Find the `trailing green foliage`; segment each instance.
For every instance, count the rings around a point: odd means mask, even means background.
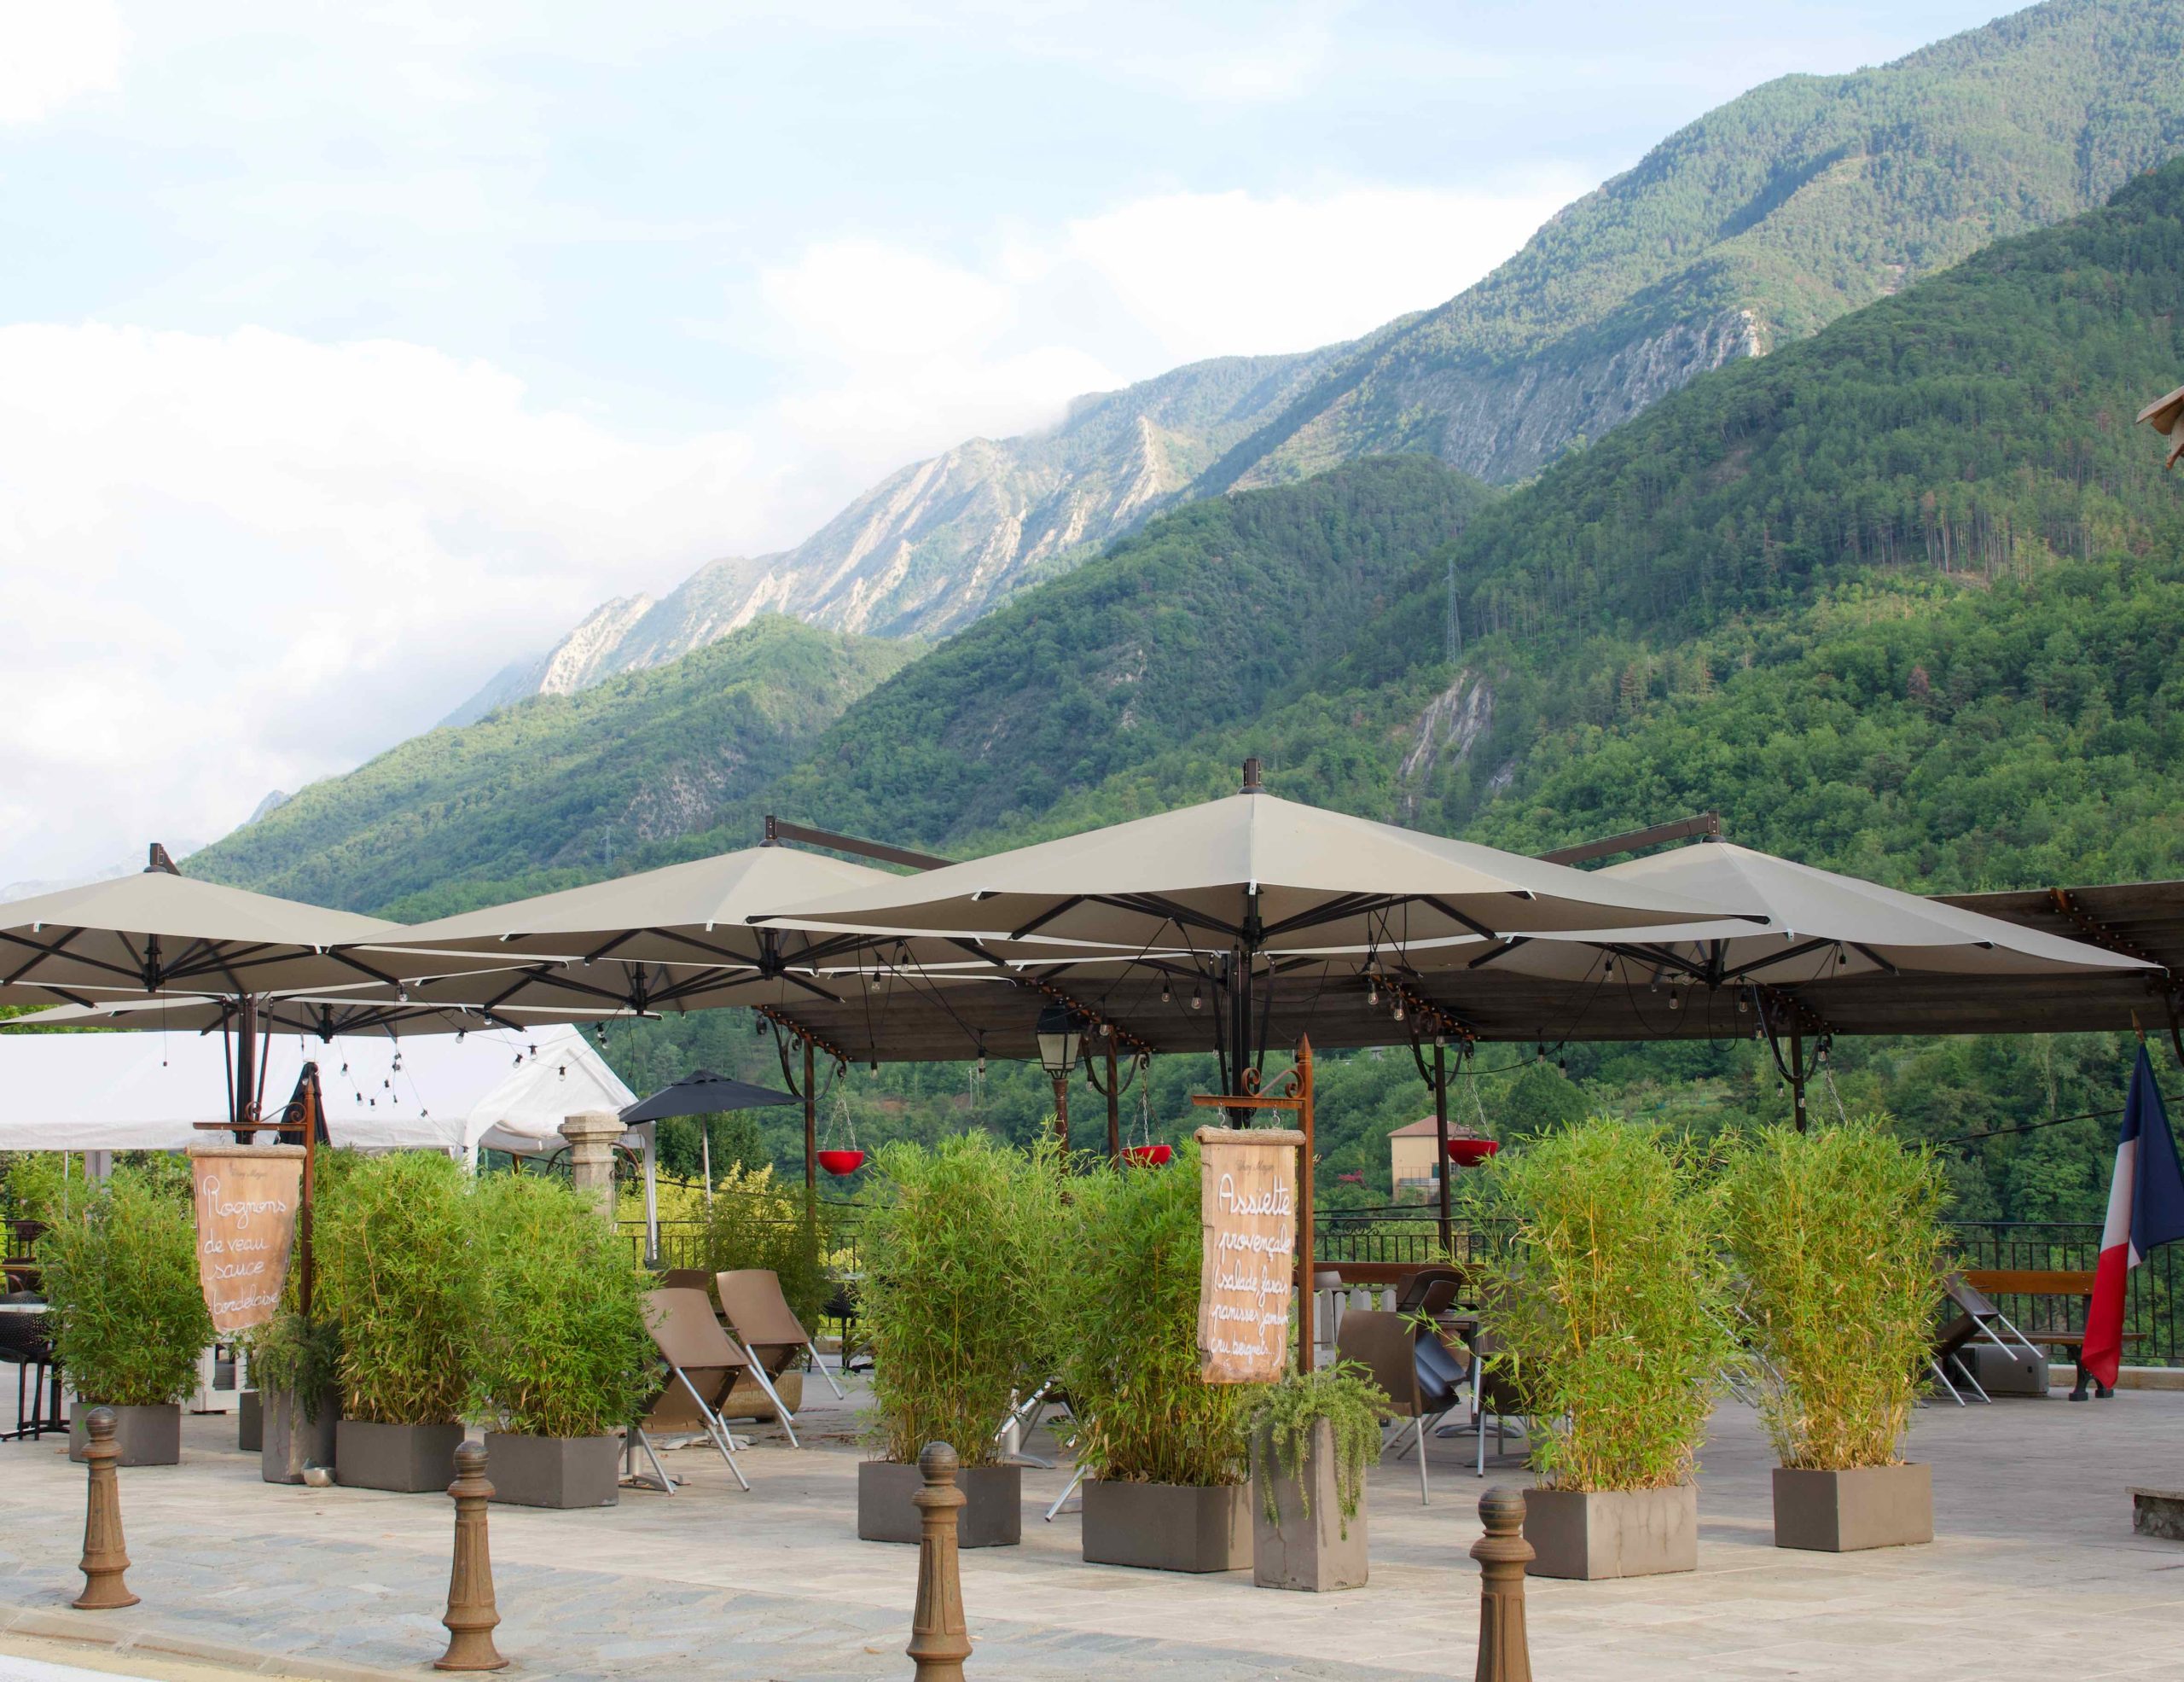
[[[708,1273],[745,1269],[769,1269],[777,1274],[784,1298],[804,1326],[816,1329],[834,1287],[825,1260],[829,1246],[831,1219],[823,1206],[807,1211],[803,1191],[776,1181],[770,1163],[751,1171],[735,1167],[720,1175],[711,1208],[706,1213],[701,1241],[702,1266]]]
[[[404,1151],[370,1156],[323,1151],[318,1161],[346,1157],[316,1195],[317,1312],[340,1325],[344,1417],[382,1423],[434,1424],[459,1421],[471,1391],[473,1273],[478,1260],[472,1237],[467,1176],[460,1165],[435,1152]]]
[[[1053,1272],[1061,1263],[1059,1160],[1052,1147],[1019,1153],[985,1133],[967,1133],[926,1148],[898,1142],[877,1153],[877,1169],[892,1185],[894,1201],[872,1211],[862,1237],[869,1266],[861,1286],[861,1319],[874,1356],[873,1436],[890,1462],[913,1464],[926,1443],[940,1440],[955,1445],[966,1464],[995,1464],[999,1452],[992,1436],[1016,1392],[1052,1376],[1061,1340],[1046,1312],[1054,1297]]]
[[[1671,1487],[1690,1481],[1722,1375],[1737,1358],[1728,1324],[1726,1274],[1716,1246],[1711,1207],[1691,1151],[1653,1126],[1598,1117],[1549,1132],[1491,1160],[1473,1203],[1480,1216],[1507,1224],[1507,1243],[1484,1260],[1489,1319],[1504,1363],[1542,1426],[1531,1437],[1532,1465],[1551,1486],[1588,1492]]]
[[[124,1167],[75,1211],[53,1225],[38,1243],[44,1288],[59,1323],[58,1354],[77,1394],[89,1402],[142,1406],[178,1402],[195,1388],[197,1356],[214,1338],[198,1278],[195,1225],[190,1207],[139,1169]]]
[[[1802,1133],[1777,1127],[1745,1142],[1731,1158],[1724,1182],[1727,1235],[1740,1276],[1739,1294],[1762,1357],[1763,1416],[1784,1466],[1832,1470],[1895,1464],[1927,1356],[1943,1248],[1940,1217],[1945,1199],[1943,1173],[1931,1153],[1906,1149],[1872,1117]]]
[[[1382,1448],[1380,1422],[1392,1404],[1361,1363],[1341,1361],[1307,1372],[1291,1371],[1277,1382],[1255,1389],[1246,1424],[1252,1446],[1252,1470],[1269,1523],[1279,1523],[1275,1474],[1296,1481],[1303,1516],[1311,1515],[1311,1487],[1302,1476],[1317,1426],[1323,1421],[1329,1424],[1333,1448],[1341,1534],[1346,1538],[1348,1521],[1357,1515],[1368,1469],[1377,1462]]]
[[[1200,1380],[1197,1329],[1202,1248],[1199,1154],[1195,1144],[1186,1144],[1165,1168],[1098,1167],[1070,1179],[1062,1243],[1071,1259],[1060,1272],[1053,1317],[1063,1339],[1060,1371],[1081,1430],[1079,1456],[1102,1480],[1202,1487],[1241,1483],[1249,1468],[1244,1421],[1251,1394],[1244,1386],[1208,1384]]]
[[[271,1319],[248,1333],[247,1342],[248,1368],[253,1388],[268,1395],[281,1392],[295,1397],[305,1419],[315,1422],[324,1395],[340,1382],[341,1336],[338,1322],[308,1319],[286,1307]]]
[[[546,1437],[593,1437],[610,1434],[633,1421],[651,1386],[655,1355],[643,1317],[644,1283],[630,1265],[626,1245],[600,1217],[593,1202],[556,1177],[502,1173],[479,1181],[473,1190],[477,1254],[473,1410],[497,1419],[503,1432]]]

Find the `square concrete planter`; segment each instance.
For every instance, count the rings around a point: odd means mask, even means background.
[[[315,1418],[306,1418],[290,1392],[256,1393],[261,1397],[261,1478],[270,1483],[301,1484],[305,1465],[334,1466],[340,1391],[330,1387],[318,1400]]]
[[[1021,1539],[1021,1467],[1014,1465],[963,1467],[956,1481],[967,1500],[959,1512],[958,1545],[965,1548],[1017,1545]],[[924,1482],[917,1465],[867,1460],[858,1464],[857,1537],[863,1540],[916,1545],[921,1539],[921,1516],[911,1498]]]
[[[263,1446],[263,1411],[261,1393],[254,1389],[242,1392],[238,1397],[238,1451],[244,1452],[260,1452]]]
[[[595,1508],[616,1505],[619,1499],[619,1462],[623,1440],[614,1435],[575,1438],[540,1437],[490,1432],[483,1438],[487,1452],[486,1477],[492,1486],[494,1503],[558,1509]]]
[[[335,1476],[343,1486],[407,1493],[444,1492],[454,1480],[453,1453],[464,1438],[462,1424],[398,1425],[340,1418],[336,1424]]]
[[[1649,1490],[1587,1492],[1541,1488],[1526,1491],[1524,1534],[1536,1555],[1526,1569],[1529,1574],[1588,1580],[1691,1571],[1697,1566],[1697,1509],[1695,1485]]]
[[[1847,1551],[1931,1542],[1933,1536],[1931,1467],[1924,1464],[1827,1471],[1775,1467],[1773,1472],[1774,1538],[1778,1547],[1831,1551]]]
[[[112,1406],[116,1420],[116,1442],[122,1452],[118,1464],[124,1467],[179,1464],[180,1455],[180,1405],[170,1404],[146,1406]],[[102,1403],[78,1399],[70,1413],[70,1459],[82,1463],[88,1443],[89,1414]]]
[[[1250,1568],[1253,1557],[1250,1486],[1191,1487],[1092,1479],[1083,1487],[1083,1557],[1087,1562],[1187,1573],[1211,1573]]]
[[[1363,1586],[1368,1576],[1366,1491],[1361,1489],[1358,1512],[1344,1522],[1339,1503],[1332,1425],[1323,1418],[1316,1423],[1295,1478],[1281,1474],[1263,1432],[1252,1444],[1253,1481],[1249,1487],[1252,1530],[1252,1578],[1257,1586],[1309,1592],[1329,1592]],[[1278,1516],[1271,1523],[1267,1516],[1262,1480],[1272,1479]],[[1309,1517],[1305,1510],[1304,1492],[1310,1491]]]

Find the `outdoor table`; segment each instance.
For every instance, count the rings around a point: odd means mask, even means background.
[[[18,1422],[15,1430],[0,1434],[0,1441],[38,1437],[68,1428],[62,1416],[62,1379],[61,1365],[49,1340],[28,1327],[14,1327],[0,1320],[0,1348],[7,1349],[18,1370]],[[0,1301],[0,1315],[18,1321],[50,1314],[50,1304],[42,1301]],[[49,1396],[44,1379],[50,1373]],[[32,1378],[32,1368],[38,1369],[37,1379]]]

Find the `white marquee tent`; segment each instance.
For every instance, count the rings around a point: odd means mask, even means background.
[[[481,1147],[536,1155],[559,1149],[561,1121],[579,1111],[624,1109],[635,1097],[576,1028],[563,1025],[520,1032],[422,1035],[398,1041],[382,1037],[337,1038],[329,1042],[288,1035],[270,1038],[264,1089],[270,1109],[285,1101],[307,1059],[319,1065],[328,1135],[335,1144],[371,1149],[430,1148],[471,1156]],[[0,1150],[181,1149],[210,1137],[194,1124],[222,1121],[229,1112],[223,1036],[152,1032],[0,1035]],[[624,1142],[650,1152],[649,1128],[638,1128]]]

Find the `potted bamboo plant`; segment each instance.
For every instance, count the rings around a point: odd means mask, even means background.
[[[261,1404],[259,1447],[262,1479],[268,1482],[301,1484],[306,1466],[334,1466],[337,1423],[340,1416],[340,1328],[332,1322],[306,1318],[289,1306],[251,1335],[248,1345],[249,1369]]]
[[[1804,1133],[1774,1129],[1744,1144],[1732,1158],[1724,1182],[1727,1231],[1759,1354],[1763,1417],[1780,1462],[1772,1475],[1776,1545],[1841,1551],[1926,1542],[1932,1539],[1931,1468],[1900,1458],[1926,1359],[1944,1242],[1940,1219],[1947,1192],[1941,1167],[1929,1151],[1907,1149],[1873,1118]]]
[[[950,1442],[962,1458],[960,1545],[1015,1545],[1021,1536],[1020,1467],[1003,1463],[994,1435],[1016,1393],[1051,1376],[1056,1359],[1046,1312],[1060,1248],[1059,1160],[1049,1146],[1027,1155],[978,1132],[923,1147],[900,1142],[877,1153],[878,1172],[892,1186],[892,1200],[874,1210],[864,1231],[871,1266],[861,1286],[862,1318],[874,1359],[871,1435],[881,1457],[859,1464],[857,1534],[862,1539],[916,1544],[921,1531],[912,1494],[923,1485],[916,1458],[928,1442]]]
[[[1535,1574],[1593,1580],[1697,1569],[1697,1456],[1723,1373],[1738,1357],[1727,1326],[1726,1272],[1717,1253],[1709,1201],[1691,1154],[1651,1126],[1596,1118],[1550,1132],[1497,1158],[1481,1191],[1482,1212],[1505,1220],[1510,1241],[1488,1264],[1486,1326],[1501,1350],[1496,1355],[1535,1420],[1529,1451],[1541,1487],[1528,1495],[1525,1526]]]
[[[643,1285],[620,1238],[598,1219],[595,1207],[557,1179],[499,1173],[476,1188],[478,1254],[473,1382],[477,1411],[498,1425],[485,1436],[495,1501],[562,1509],[616,1504],[620,1433],[636,1417],[645,1396],[654,1353],[642,1317]]]
[[[38,1248],[45,1292],[58,1325],[58,1355],[78,1398],[71,1429],[71,1457],[83,1459],[88,1415],[98,1405],[113,1409],[123,1466],[176,1464],[180,1458],[180,1403],[195,1388],[197,1358],[215,1336],[198,1278],[195,1227],[185,1186],[162,1185],[150,1171],[124,1167],[93,1195],[42,1234]]]
[[[1064,1330],[1060,1373],[1080,1425],[1080,1458],[1096,1472],[1083,1486],[1083,1553],[1088,1562],[1189,1572],[1240,1569],[1252,1561],[1245,1415],[1252,1398],[1241,1386],[1206,1384],[1199,1376],[1197,1327],[1202,1237],[1197,1149],[1187,1144],[1170,1167],[1101,1168],[1070,1180],[1068,1266],[1059,1271],[1054,1322]]]
[[[1363,1586],[1368,1573],[1365,1475],[1381,1452],[1380,1421],[1391,1401],[1360,1363],[1339,1362],[1310,1372],[1292,1372],[1256,1393],[1247,1423],[1253,1484],[1253,1580],[1258,1587],[1325,1592]]]
[[[444,1489],[453,1477],[453,1452],[462,1439],[462,1415],[471,1385],[470,1271],[473,1262],[467,1176],[461,1166],[438,1153],[398,1152],[347,1161],[320,1201],[314,1227],[319,1313],[341,1324],[341,1412],[336,1426],[335,1476],[344,1485],[408,1492]]]

